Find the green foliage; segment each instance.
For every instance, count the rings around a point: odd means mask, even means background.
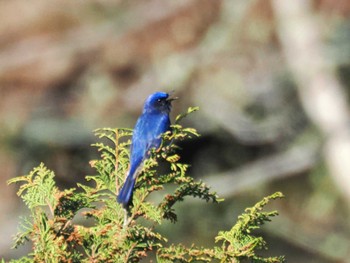
[[[261,211],[270,200],[283,197],[282,193],[278,192],[265,198],[254,206],[246,209],[244,213],[238,217],[237,223],[228,231],[220,231],[215,239],[216,243],[221,243],[221,245],[211,249],[193,247],[187,248],[181,245],[172,245],[167,248],[160,248],[158,255],[158,262],[211,262],[215,260],[218,262],[241,262],[242,260],[249,259],[253,262],[264,262],[268,263],[283,262],[285,258],[281,257],[269,257],[265,258],[256,254],[256,250],[267,249],[266,243],[263,238],[252,234],[252,230],[260,228],[261,225],[270,220],[270,218],[278,214],[276,211],[268,212]]]
[[[78,187],[61,191],[55,186],[54,173],[42,163],[27,175],[14,178],[9,183],[22,183],[17,193],[28,207],[30,211],[29,217],[22,220],[14,247],[21,245],[27,240],[31,240],[33,251],[28,255],[12,262],[138,262],[154,250],[158,262],[238,262],[246,258],[256,262],[283,262],[283,257],[270,257],[264,258],[257,255],[258,250],[268,248],[262,237],[254,236],[252,232],[278,213],[276,212],[262,212],[263,207],[272,199],[283,197],[281,193],[275,193],[245,211],[231,230],[219,232],[216,241],[219,245],[213,248],[186,247],[182,245],[168,245],[165,237],[155,231],[154,226],[161,224],[164,220],[177,221],[177,215],[174,206],[189,196],[216,203],[222,201],[205,183],[195,180],[187,175],[188,165],[180,162],[180,156],[176,154],[176,142],[199,136],[195,129],[182,127],[178,121],[198,108],[190,108],[186,113],[177,117],[171,131],[163,135],[163,142],[160,148],[152,150],[149,159],[145,161],[143,169],[138,179],[133,199],[133,204],[126,218],[124,209],[116,201],[116,197],[128,171],[129,151],[131,130],[105,128],[96,130],[95,134],[101,141],[92,145],[100,152],[100,158],[89,163],[96,170],[96,174],[86,176],[87,184],[78,184]],[[174,185],[176,190],[165,195],[162,200],[151,202],[149,196],[153,193],[164,189],[168,185]],[[158,169],[160,164],[167,166],[169,172],[163,173]],[[146,221],[151,224],[141,224]]]
[[[264,258],[256,255],[255,251],[258,249],[267,249],[266,243],[262,237],[258,237],[251,234],[253,230],[257,229],[266,222],[270,220],[271,217],[278,215],[277,211],[267,212],[261,211],[270,200],[283,197],[283,193],[277,192],[265,198],[254,206],[246,209],[244,213],[238,217],[237,223],[232,227],[230,231],[221,231],[215,239],[216,242],[221,242],[222,244],[221,249],[217,250],[224,256],[221,259],[222,262],[232,261],[235,259],[251,258],[255,262],[279,262],[283,261],[283,257],[276,257]]]

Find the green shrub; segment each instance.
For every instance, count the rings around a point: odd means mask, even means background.
[[[15,239],[14,248],[29,240],[32,242],[32,252],[26,256],[11,262],[138,262],[149,255],[151,251],[156,253],[157,262],[240,262],[247,259],[253,262],[284,262],[283,257],[259,257],[258,252],[262,249],[268,249],[262,237],[257,236],[252,233],[272,217],[277,215],[277,211],[263,212],[263,208],[270,200],[283,197],[279,192],[265,198],[254,206],[245,210],[236,223],[229,231],[220,231],[215,239],[217,245],[213,249],[194,246],[186,247],[181,244],[168,244],[167,238],[155,231],[155,226],[166,220],[176,223],[177,217],[174,205],[189,196],[216,203],[223,201],[201,181],[196,181],[187,175],[188,165],[180,162],[180,157],[176,153],[176,142],[198,136],[195,129],[182,127],[178,121],[197,108],[191,108],[186,113],[177,117],[172,131],[163,136],[163,146],[159,149],[151,152],[151,156],[145,163],[143,170],[138,179],[133,198],[133,205],[127,213],[116,201],[116,196],[120,187],[123,183],[128,169],[130,137],[132,131],[128,129],[117,129],[103,128],[95,132],[100,141],[94,144],[102,157],[89,163],[96,171],[95,175],[86,176],[87,184],[78,184],[76,188],[60,191],[55,184],[54,173],[42,163],[27,175],[11,179],[9,183],[21,183],[18,193],[30,211],[29,217],[22,219],[20,230]],[[170,184],[177,186],[173,192],[165,195],[159,203],[147,201],[148,196]],[[162,174],[157,170],[159,162],[169,166],[169,173]],[[78,217],[82,219],[72,220]]]

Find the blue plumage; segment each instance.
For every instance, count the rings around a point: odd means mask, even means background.
[[[169,115],[171,108],[171,101],[175,99],[170,97],[169,94],[162,92],[156,92],[148,97],[145,102],[142,114],[138,119],[133,132],[131,148],[130,165],[130,169],[128,175],[122,188],[116,200],[126,209],[131,202],[133,191],[137,177],[142,167],[142,163],[148,156],[149,150],[152,148],[158,148],[161,143],[161,135],[170,128],[170,120]]]

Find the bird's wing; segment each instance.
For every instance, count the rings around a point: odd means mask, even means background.
[[[169,116],[165,114],[163,114],[157,116],[157,121],[153,122],[151,130],[148,136],[147,143],[148,141],[147,148],[146,146],[148,152],[151,148],[157,148],[160,146],[161,142],[161,135],[169,129],[170,123]]]
[[[150,114],[141,115],[136,124],[133,133],[131,155],[131,170],[135,170],[142,162],[147,156],[148,151],[152,148],[159,148],[161,141],[161,134],[165,132],[169,129],[170,123],[169,116],[164,114],[156,114],[158,115]]]
[[[142,162],[145,156],[147,149],[147,138],[145,134],[148,128],[147,126],[147,122],[143,116],[141,116],[138,120],[136,124],[133,132],[131,149],[130,164],[130,174],[134,174]]]

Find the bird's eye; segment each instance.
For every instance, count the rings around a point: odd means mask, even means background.
[[[157,102],[161,102],[161,99],[157,99]]]

